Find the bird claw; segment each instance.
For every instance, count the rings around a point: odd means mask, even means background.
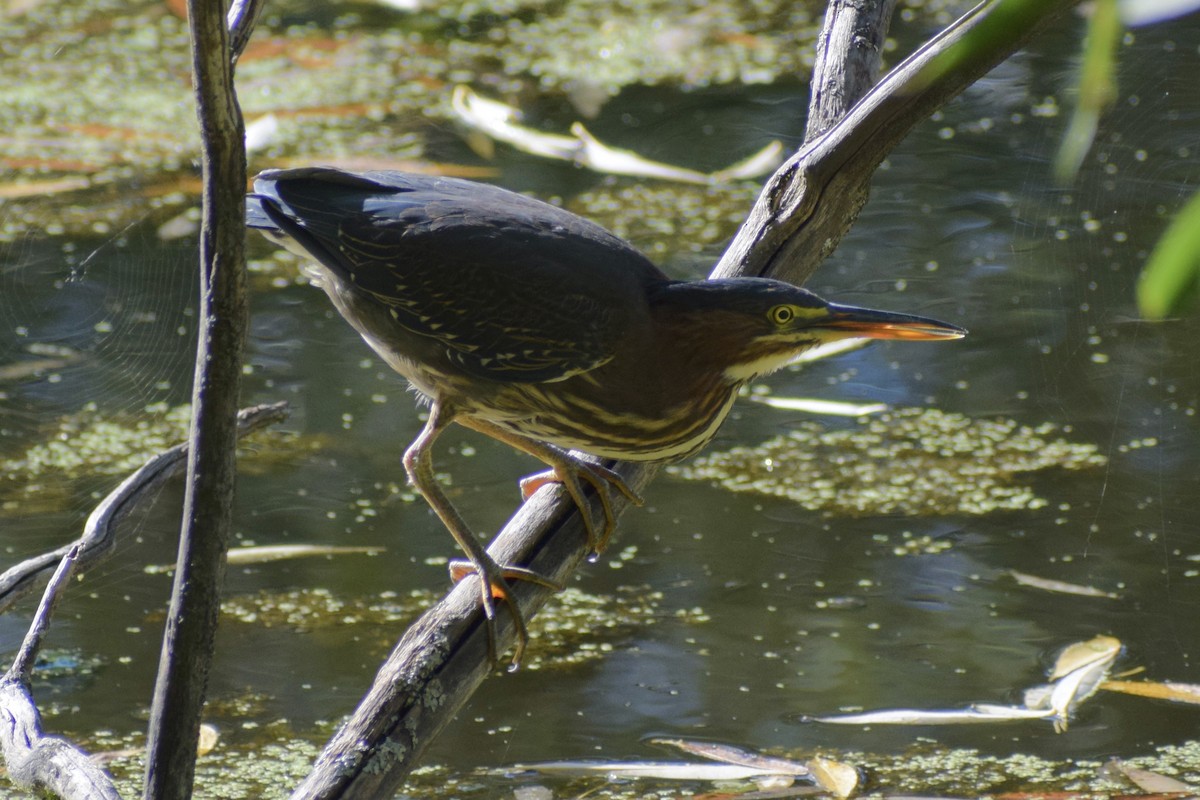
[[[549,579],[530,569],[519,567],[496,565],[504,582],[498,585],[492,584],[492,591],[493,597],[507,601],[509,597],[505,592],[507,581],[520,580],[532,583],[556,591],[562,591],[565,587],[562,583]],[[466,577],[473,574],[479,574],[480,570],[470,560],[454,560],[449,562],[448,566],[451,579],[456,584]]]
[[[524,477],[519,481],[519,485],[522,502],[527,501],[539,490],[546,485],[558,482],[555,471],[552,469]]]
[[[625,481],[621,475],[605,466],[572,458],[570,463],[555,467],[550,470],[529,476],[520,481],[522,499],[527,500],[538,490],[550,482],[562,484],[583,516],[589,547],[597,557],[606,549],[616,526],[616,519],[608,489],[613,487],[636,506],[642,506],[644,501]],[[604,516],[604,526],[601,532],[597,533],[589,504],[584,495],[580,478],[586,481],[594,488],[601,503]]]
[[[455,560],[448,563],[451,580],[456,584],[471,575],[478,575],[481,580],[481,603],[485,614],[488,636],[489,657],[493,663],[499,662],[498,641],[495,620],[497,599],[504,601],[509,607],[513,617],[517,642],[509,671],[515,671],[519,666],[529,639],[523,615],[511,590],[509,581],[522,580],[556,591],[563,591],[564,585],[526,568],[500,565],[490,559],[481,563],[465,560]]]

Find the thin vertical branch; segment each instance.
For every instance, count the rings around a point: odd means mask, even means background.
[[[193,62],[193,81],[201,132],[203,186],[200,243],[200,326],[194,382],[188,472],[180,546],[149,726],[145,797],[157,800],[184,800],[191,796],[197,740],[216,630],[225,557],[230,538],[236,463],[236,418],[247,316],[244,215],[246,163],[243,120],[233,87],[233,56],[228,28],[229,7],[221,0],[188,0]],[[238,13],[234,19],[249,20],[238,35],[242,43],[255,14]]]

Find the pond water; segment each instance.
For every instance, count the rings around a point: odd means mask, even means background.
[[[455,774],[518,762],[590,757],[656,757],[640,741],[648,735],[714,738],[756,748],[895,755],[944,746],[1081,761],[1136,756],[1195,739],[1200,710],[1105,692],[1082,707],[1065,734],[1038,720],[985,726],[839,727],[802,722],[802,716],[849,709],[958,707],[974,701],[1017,702],[1062,646],[1105,633],[1127,648],[1116,669],[1143,667],[1149,679],[1200,683],[1200,404],[1200,320],[1142,323],[1132,301],[1139,269],[1170,217],[1200,184],[1200,19],[1136,31],[1121,49],[1119,97],[1074,187],[1055,186],[1049,164],[1065,124],[1082,26],[1073,20],[1041,38],[912,133],[881,169],[857,226],[808,286],[839,301],[928,315],[966,326],[971,336],[955,343],[884,343],[767,379],[770,394],[939,409],[979,419],[1056,426],[1046,437],[1094,446],[1107,463],[1075,471],[1048,469],[1016,478],[1045,504],[990,512],[832,514],[663,473],[646,492],[646,507],[624,514],[611,554],[581,570],[572,587],[599,596],[660,593],[650,620],[591,640],[603,655],[580,665],[530,669],[489,679],[427,757]],[[237,499],[236,528],[241,543],[384,546],[383,554],[276,562],[229,569],[230,596],[320,588],[346,604],[377,602],[383,593],[443,589],[454,543],[424,505],[404,496],[400,455],[422,425],[410,395],[314,290],[295,280],[268,243],[251,236],[251,256],[280,271],[255,278],[244,404],[287,399],[298,444],[248,456]],[[54,435],[62,418],[94,405],[101,417],[136,418],[148,404],[187,402],[194,327],[194,235],[164,239],[162,226],[195,202],[186,180],[159,193],[145,190],[175,180],[134,162],[115,180],[121,213],[87,227],[60,223],[87,214],[69,191],[20,214],[0,204],[10,236],[0,248],[0,356],[5,364],[60,360],[0,384],[0,455],[12,460]],[[135,523],[134,537],[70,591],[49,645],[94,667],[36,687],[52,727],[89,740],[101,729],[119,738],[143,729],[169,577],[143,568],[172,561],[181,490],[173,485]],[[229,748],[292,736],[318,740],[356,703],[403,623],[342,620],[299,626],[230,620],[223,626],[209,694]],[[450,124],[400,122],[386,114],[356,118],[356,126],[421,130],[424,159],[493,168],[498,183],[561,200],[583,214],[613,198],[677,197],[625,216],[601,209],[594,218],[622,229],[675,275],[700,277],[715,260],[733,224],[684,242],[669,230],[691,230],[696,204],[750,201],[754,186],[709,191],[603,176],[499,148],[493,161],[481,162]],[[659,161],[715,169],[777,138],[794,147],[802,133],[803,86],[780,82],[731,88],[630,87],[588,123],[601,138]],[[51,473],[6,478],[0,545],[4,565],[68,540],[119,474],[65,477]],[[451,430],[436,453],[461,512],[480,530],[494,530],[518,505],[516,479],[538,468],[531,460],[470,432]],[[755,444],[814,421],[832,431],[859,424],[741,401],[710,450]],[[1102,589],[1117,598],[1051,593],[1016,583],[1011,571]],[[0,647],[15,649],[34,605],[29,599],[0,620]],[[898,25],[902,53],[935,28],[920,20]],[[248,110],[262,106],[265,80],[246,65]],[[551,102],[545,125],[566,127],[574,112]],[[298,11],[267,29],[274,38],[305,22]],[[482,783],[477,796],[508,796],[506,782]],[[269,151],[252,159],[255,170],[284,163]],[[345,20],[324,21],[346,38],[361,30]]]

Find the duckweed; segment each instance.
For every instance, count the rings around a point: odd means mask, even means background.
[[[828,430],[813,422],[754,447],[738,447],[699,458],[690,464],[669,468],[683,479],[709,481],[728,490],[787,498],[811,510],[850,516],[885,514],[936,515],[953,513],[980,515],[1000,510],[1039,509],[1048,503],[1018,477],[1050,469],[1078,470],[1103,467],[1108,461],[1093,444],[1071,442],[1055,435],[1062,431],[1050,422],[1033,428],[1009,419],[980,420],[932,409],[908,408],[867,419],[850,429]]]
[[[192,406],[156,403],[145,406],[140,412],[106,413],[90,402],[79,411],[62,417],[43,434],[40,440],[14,456],[0,459],[0,509],[6,512],[29,512],[35,507],[49,510],[57,503],[70,501],[69,485],[73,482],[103,476],[126,475],[141,467],[148,459],[187,440]],[[258,472],[273,464],[292,459],[320,448],[325,441],[319,436],[304,437],[274,429],[265,429],[243,441],[241,468],[244,473]]]
[[[0,480],[7,482],[33,481],[52,476],[67,479],[76,479],[91,475],[111,475],[128,473],[139,467],[151,456],[177,444],[186,438],[190,417],[190,405],[171,407],[161,403],[145,407],[145,413],[133,418],[105,417],[94,404],[88,404],[79,412],[63,417],[42,442],[32,445],[23,453],[11,459],[0,459]]]
[[[633,243],[656,260],[681,251],[698,252],[721,245],[734,234],[745,218],[759,192],[759,187],[751,182],[716,186],[695,186],[676,184],[649,185],[620,183],[600,186],[577,196],[567,205],[574,211],[595,221]]]
[[[925,743],[902,753],[882,755],[853,752],[824,753],[862,770],[868,776],[873,796],[906,795],[969,797],[1007,793],[1046,796],[1066,793],[1103,797],[1134,792],[1129,784],[1110,773],[1099,760],[1069,759],[1058,761],[1017,753],[1006,756],[987,755],[972,749],[946,749]],[[317,732],[309,738],[297,735],[285,719],[257,727],[261,742],[222,743],[197,762],[197,794],[210,797],[282,799],[307,775],[320,749],[316,739],[329,731]],[[499,770],[455,772],[442,765],[426,765],[412,771],[400,796],[430,798],[512,796],[514,790],[533,785],[553,787],[554,796],[572,797],[583,795],[611,800],[639,800],[650,797],[673,797],[711,790],[713,784],[645,779],[612,783],[596,778],[555,779],[544,776],[532,779]],[[82,743],[93,752],[116,752],[122,755],[106,763],[124,797],[136,795],[144,772],[141,734],[118,737],[109,732]],[[1162,746],[1145,755],[1122,758],[1127,765],[1195,782],[1200,746],[1190,743],[1179,746]],[[0,785],[0,799],[27,797]],[[787,757],[805,758],[812,752],[784,752]]]
[[[614,596],[600,596],[569,588],[553,596],[529,625],[531,642],[521,669],[533,670],[581,664],[601,658],[625,638],[661,619],[662,594],[639,587],[620,589]],[[403,626],[436,602],[440,595],[430,590],[419,589],[403,594],[389,593],[375,597],[342,597],[326,589],[314,588],[275,593],[269,592],[233,597],[223,603],[223,614],[244,624],[289,628],[300,632],[354,625],[370,625],[382,628],[378,643],[384,653],[399,634]]]
[[[286,19],[308,18],[309,25],[288,24],[282,16],[267,15],[238,65],[238,92],[249,124],[272,113],[278,122],[252,155],[252,169],[343,159],[402,166],[455,136],[450,88],[465,83],[524,107],[558,108],[565,118],[595,116],[607,100],[629,86],[662,86],[685,91],[714,86],[791,82],[801,86],[810,70],[824,3],[635,0],[558,3],[512,0],[499,6],[466,0],[408,13],[378,9],[323,13],[308,8],[286,11]],[[186,23],[159,4],[91,0],[83,4],[37,3],[8,19],[0,32],[0,123],[6,134],[6,150],[0,162],[11,176],[0,240],[15,240],[33,230],[56,235],[121,229],[145,218],[162,225],[196,200],[199,141],[188,76],[190,69]],[[942,3],[912,3],[908,14],[936,15]],[[710,226],[702,241],[719,241],[722,234]]]

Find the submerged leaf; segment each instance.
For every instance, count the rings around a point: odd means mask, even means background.
[[[649,743],[673,747],[688,753],[724,763],[769,770],[783,774],[799,776],[808,775],[809,766],[801,762],[790,759],[766,755],[724,743],[705,741],[668,738],[653,738]]]

